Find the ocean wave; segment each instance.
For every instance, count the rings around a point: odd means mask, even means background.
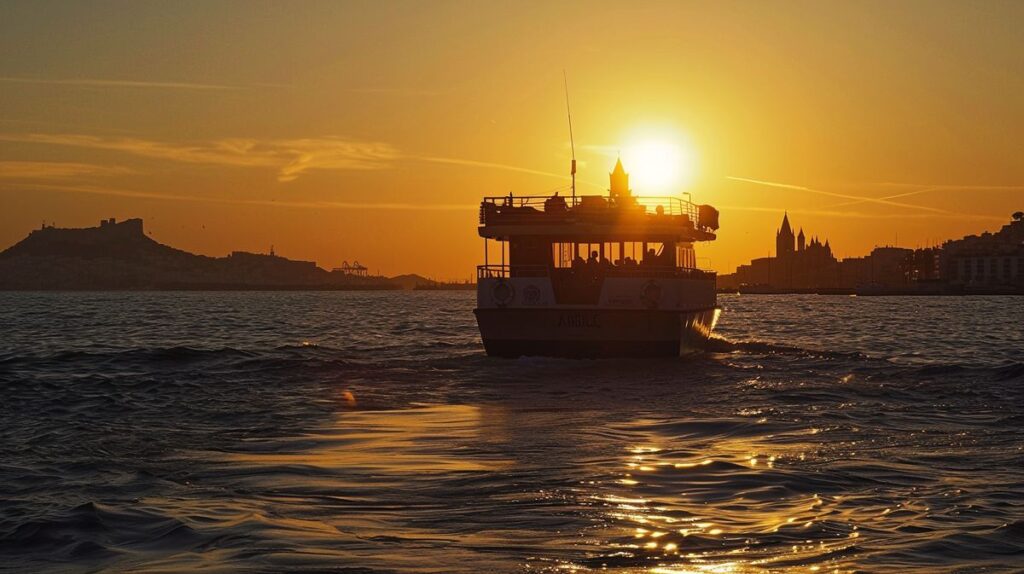
[[[947,332],[954,309],[939,304],[902,323],[885,301],[754,299],[729,302],[722,333],[703,353],[663,360],[488,359],[472,322],[472,295],[444,299],[386,294],[220,294],[216,295],[132,294],[133,306],[119,295],[33,296],[19,304],[36,307],[34,315],[13,313],[0,353],[0,461],[0,570],[222,571],[495,572],[594,570],[784,570],[945,572],[992,569],[1022,561],[1022,394],[1018,310],[956,314],[970,338]],[[69,306],[61,330],[44,320]],[[148,310],[181,309],[154,319]]]
[[[48,561],[90,560],[111,557],[128,550],[136,551],[157,550],[164,552],[194,548],[208,539],[178,519],[142,508],[115,507],[90,501],[66,510],[52,513],[48,516],[13,523],[9,520],[0,523],[0,552],[15,560],[18,552],[45,550]]]

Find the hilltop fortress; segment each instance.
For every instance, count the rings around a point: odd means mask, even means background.
[[[164,245],[146,236],[142,219],[130,219],[119,222],[106,218],[98,227],[65,229],[46,225],[32,232],[22,241],[0,253],[0,290],[100,290],[104,289],[131,290],[186,289],[397,289],[409,286],[400,281],[337,270],[327,271],[308,261],[296,261],[272,254],[259,254],[236,251],[225,257],[211,257],[193,254]]]

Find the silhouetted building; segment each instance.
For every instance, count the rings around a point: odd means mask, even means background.
[[[833,255],[828,240],[823,244],[815,237],[808,243],[803,229],[795,236],[787,213],[776,235],[776,257],[757,258],[748,265],[741,265],[733,275],[721,276],[720,285],[732,287],[747,286],[761,286],[776,289],[808,289],[838,286],[837,271],[838,263]]]
[[[794,236],[787,214],[776,234],[777,257],[756,258],[747,265],[740,265],[734,274],[719,274],[719,288],[774,291],[853,291],[870,293],[1017,292],[1024,290],[1024,213],[1018,211],[1011,222],[995,233],[985,233],[945,242],[941,248],[908,249],[891,246],[876,247],[866,257],[855,257],[837,261],[827,240],[822,244],[815,236],[808,241],[802,229]]]
[[[910,281],[906,267],[906,262],[913,256],[914,250],[888,246],[874,248],[868,256],[859,258],[849,258],[842,260],[839,264],[838,286],[847,289],[872,288],[897,288],[906,286]]]
[[[953,285],[995,287],[1024,286],[1024,219],[1018,212],[1013,220],[995,233],[986,232],[981,235],[973,235],[957,240],[948,241],[943,244],[940,268],[945,279]]]
[[[776,239],[776,256],[780,258],[785,258],[791,256],[794,252],[794,243],[796,239],[794,235],[788,219],[788,213],[786,213],[783,220],[780,228],[777,232]]]

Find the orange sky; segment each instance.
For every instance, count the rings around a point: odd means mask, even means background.
[[[330,267],[354,258],[385,274],[413,272],[440,278],[469,278],[481,255],[475,208],[481,195],[548,193],[565,184],[569,155],[561,71],[568,70],[582,192],[601,192],[617,151],[645,133],[674,134],[694,155],[693,198],[722,209],[720,241],[699,251],[703,263],[723,271],[769,252],[783,209],[810,234],[829,238],[839,256],[859,255],[880,244],[920,245],[998,227],[1024,205],[1024,33],[1024,4],[1017,2],[672,2],[498,3],[476,2],[6,2],[0,5],[0,246],[7,247],[47,220],[62,226],[89,226],[106,217],[143,217],[155,240],[211,256],[237,250],[268,251]]]

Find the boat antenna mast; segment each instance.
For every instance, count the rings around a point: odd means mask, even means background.
[[[572,158],[571,163],[571,186],[573,202],[575,206],[576,193],[575,176],[577,167],[574,148],[574,142],[571,117],[571,111],[569,103],[569,95],[567,83],[567,75],[565,69],[563,69],[563,78],[565,90],[567,114],[571,149]]]

